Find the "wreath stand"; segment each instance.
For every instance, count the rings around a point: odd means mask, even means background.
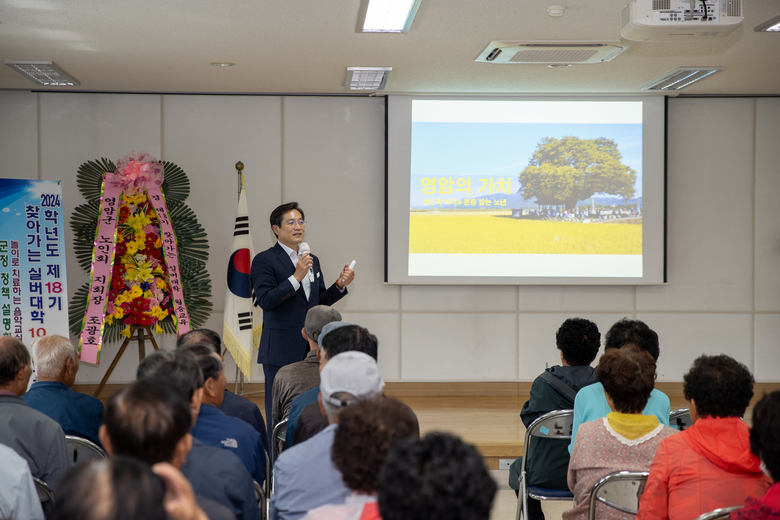
[[[154,338],[150,327],[136,326],[130,326],[131,332],[130,336],[126,338],[99,384],[96,390],[92,395],[97,398],[106,384],[116,365],[130,342],[134,340],[138,342],[139,364],[145,357],[145,339],[149,338],[155,350],[160,350]]]

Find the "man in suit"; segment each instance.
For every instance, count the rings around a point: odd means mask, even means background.
[[[346,286],[354,279],[354,273],[346,264],[336,282],[326,289],[318,258],[308,253],[298,254],[298,247],[303,241],[305,233],[305,219],[303,211],[295,201],[278,206],[270,215],[271,227],[278,240],[275,246],[256,255],[252,263],[250,274],[255,296],[255,305],[263,309],[263,327],[257,361],[264,366],[266,418],[272,417],[272,392],[275,375],[281,367],[304,359],[309,346],[300,334],[308,309],[317,305],[331,305],[343,297],[347,292]],[[267,420],[269,429],[274,427]],[[313,280],[308,276],[311,269]]]

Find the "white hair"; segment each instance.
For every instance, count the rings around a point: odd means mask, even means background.
[[[32,346],[33,354],[33,358],[38,376],[53,379],[58,378],[62,370],[68,357],[72,360],[75,366],[78,367],[79,362],[77,349],[66,336],[54,335],[50,335],[41,338],[35,341]]]

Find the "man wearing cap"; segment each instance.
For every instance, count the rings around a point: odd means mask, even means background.
[[[274,426],[284,419],[288,417],[291,403],[298,395],[319,385],[319,378],[318,341],[324,326],[332,322],[341,322],[341,314],[330,306],[318,305],[308,310],[301,335],[307,342],[310,349],[304,360],[282,367],[277,374],[273,386],[272,422]]]
[[[378,339],[366,329],[357,325],[339,321],[330,323],[324,326],[318,340],[319,347],[318,352],[320,373],[329,359],[342,352],[351,351],[359,351],[367,354],[376,360],[378,353]],[[286,448],[304,441],[312,437],[321,431],[328,425],[327,420],[320,411],[317,401],[320,388],[316,386],[297,397],[291,403],[285,443]]]
[[[331,449],[338,424],[338,414],[350,404],[380,398],[384,384],[374,359],[366,353],[348,350],[331,358],[320,374],[320,391],[318,401],[323,413],[328,417],[329,426],[310,439],[283,452],[279,457],[274,468],[274,491],[271,502],[271,520],[298,520],[313,508],[328,504],[342,503],[350,493],[331,459]]]

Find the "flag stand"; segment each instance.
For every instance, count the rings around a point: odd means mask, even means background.
[[[108,380],[119,360],[123,354],[130,341],[134,340],[138,342],[139,364],[145,357],[145,340],[148,336],[155,350],[160,350],[154,338],[150,327],[138,326],[130,326],[131,334],[124,341],[109,367],[106,373],[101,380],[96,390],[93,394],[94,397],[98,397]]]

